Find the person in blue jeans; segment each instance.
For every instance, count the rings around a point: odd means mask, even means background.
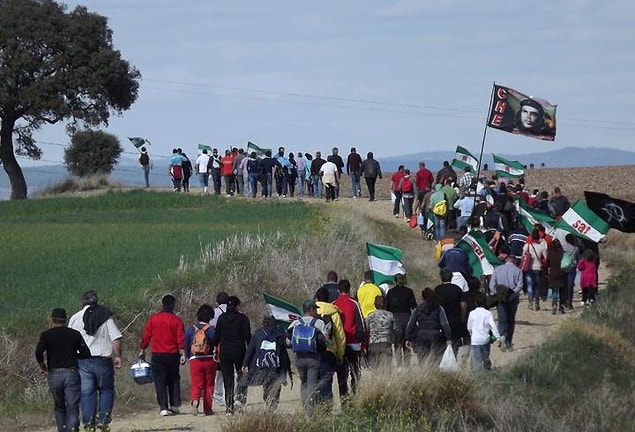
[[[81,404],[82,420],[85,430],[108,430],[111,421],[115,395],[114,374],[114,368],[120,369],[122,364],[121,351],[122,335],[115,323],[112,316],[112,312],[98,303],[99,299],[97,294],[94,290],[90,290],[81,295],[82,308],[69,319],[69,327],[78,331],[84,339],[92,354],[91,358],[79,360],[79,369],[81,381]]]
[[[91,353],[80,333],[66,326],[67,316],[65,309],[57,308],[52,310],[51,319],[51,328],[41,333],[35,352],[36,360],[42,373],[47,375],[48,385],[54,401],[54,412],[58,432],[79,431],[80,378],[78,370],[78,359],[91,357]]]

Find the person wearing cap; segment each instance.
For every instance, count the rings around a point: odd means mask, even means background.
[[[221,190],[221,169],[222,163],[218,153],[218,149],[214,148],[212,151],[212,155],[208,162],[208,170],[210,174],[215,194],[220,196]]]
[[[47,375],[48,386],[54,400],[54,413],[58,432],[79,431],[80,379],[77,360],[90,357],[91,353],[82,336],[79,332],[66,326],[67,320],[66,310],[59,308],[54,308],[51,314],[51,328],[41,333],[35,351],[36,360],[42,373]]]
[[[346,344],[345,335],[340,310],[336,306],[329,302],[329,292],[327,288],[322,287],[316,292],[315,301],[317,308],[317,316],[321,318],[325,324],[325,334],[327,341],[327,350],[323,352],[320,360],[319,389],[319,401],[324,407],[325,411],[331,412],[333,407],[333,394],[332,390],[333,380],[338,364],[343,364]]]
[[[516,265],[516,259],[514,255],[501,253],[498,258],[505,263],[495,268],[490,279],[489,288],[490,295],[496,295],[498,291],[497,286],[501,285],[508,288],[508,295],[506,301],[501,301],[497,304],[498,328],[501,337],[499,342],[499,346],[503,352],[513,350],[513,338],[515,327],[515,318],[519,303],[519,294],[523,287],[523,276],[522,272]]]
[[[293,381],[290,361],[286,347],[286,336],[283,330],[276,325],[276,321],[270,310],[266,309],[263,315],[262,326],[254,332],[245,354],[242,367],[242,371],[250,385],[263,385],[263,400],[268,409],[275,410],[278,405],[282,386],[286,384],[286,377]],[[274,347],[277,366],[268,365],[266,362],[258,363],[259,350],[266,349]]]
[[[307,326],[313,326],[319,331],[317,343],[318,347],[317,352],[296,352],[296,366],[301,385],[300,389],[302,405],[305,411],[311,411],[320,396],[315,394],[317,393],[320,375],[320,367],[321,353],[326,347],[326,330],[324,321],[317,316],[317,306],[315,300],[307,300],[303,303],[302,308],[304,315],[291,323],[287,330],[287,338],[286,343],[287,347],[291,347],[291,341],[293,333],[293,329],[301,323]]]
[[[250,322],[246,315],[240,312],[239,308],[241,301],[237,296],[228,296],[226,312],[221,315],[216,323],[214,345],[220,348],[219,360],[223,379],[225,397],[226,415],[233,415],[236,400],[242,409],[246,404],[247,398],[247,380],[243,378],[242,367],[247,348],[252,338]],[[233,377],[236,373],[237,380]]]
[[[176,302],[175,296],[168,294],[161,298],[162,310],[150,316],[147,322],[141,339],[139,357],[145,359],[145,350],[152,344],[151,371],[161,416],[170,416],[180,413],[181,399],[180,374],[179,367],[187,362],[184,347],[185,334],[183,320],[174,313]]]
[[[98,430],[108,430],[108,426],[112,420],[112,412],[114,404],[115,390],[114,380],[115,376],[115,368],[120,369],[122,364],[121,349],[122,335],[115,323],[111,311],[98,303],[100,299],[94,290],[88,290],[81,297],[82,308],[69,319],[69,327],[79,331],[89,348],[92,354],[91,358],[79,360],[79,369],[81,380],[81,401],[82,421],[86,430],[94,430],[97,426]]]

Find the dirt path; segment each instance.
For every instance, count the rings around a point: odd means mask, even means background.
[[[526,296],[522,296],[517,315],[517,324],[514,339],[515,351],[503,353],[496,348],[492,349],[491,357],[494,367],[502,367],[511,363],[542,344],[559,324],[565,320],[577,317],[581,313],[580,300],[576,290],[574,297],[575,309],[563,315],[552,315],[549,302],[546,308],[539,311],[529,310]],[[157,410],[132,413],[120,416],[116,414],[111,427],[113,432],[204,431],[220,431],[227,418],[224,414],[224,409],[215,400],[214,407],[217,414],[212,416],[192,416],[184,405],[185,412],[173,417],[160,417]],[[389,200],[369,202],[365,199],[344,198],[329,204],[343,211],[357,212],[384,221],[401,225],[403,230],[410,231],[402,218],[395,218],[392,214],[392,205]],[[300,408],[299,382],[296,377],[295,387],[291,390],[287,387],[283,388],[279,410],[292,411]],[[263,406],[261,387],[250,387],[248,395],[248,409],[257,409]],[[421,240],[423,253],[433,253],[434,242]],[[184,401],[188,399],[189,386],[184,382],[182,393]],[[603,265],[600,269],[600,281],[606,281],[608,275]],[[188,377],[186,366],[182,371],[182,377]],[[412,230],[413,236],[420,235]],[[146,391],[153,392],[149,386]],[[333,394],[338,394],[336,388]],[[495,318],[497,313],[493,311]],[[45,431],[53,431],[52,428]]]

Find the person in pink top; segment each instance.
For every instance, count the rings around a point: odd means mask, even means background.
[[[595,302],[598,288],[597,269],[595,261],[595,253],[591,250],[587,249],[583,254],[582,258],[578,264],[577,268],[581,272],[580,283],[582,290],[582,305],[587,306]]]

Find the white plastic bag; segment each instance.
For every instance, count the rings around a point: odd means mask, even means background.
[[[439,367],[441,370],[454,371],[458,371],[459,369],[456,358],[451,345],[448,345],[444,353],[441,361]]]
[[[396,196],[393,191],[392,193],[391,191],[391,203],[394,204],[396,200]]]

